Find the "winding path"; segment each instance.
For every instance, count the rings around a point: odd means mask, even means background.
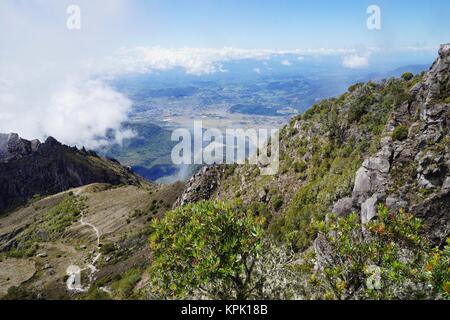
[[[68,290],[71,291],[82,292],[86,292],[90,287],[84,288],[81,283],[81,272],[88,269],[90,270],[89,279],[90,283],[93,279],[93,275],[99,270],[95,266],[96,262],[98,261],[101,256],[101,253],[98,253],[93,259],[91,263],[87,265],[87,268],[82,269],[77,266],[72,265],[67,268],[67,273],[69,277],[68,278],[66,284]],[[80,222],[82,226],[87,226],[93,229],[96,234],[97,242],[97,250],[100,249],[100,240],[101,234],[98,228],[94,225],[90,223],[84,221],[84,213],[86,212],[81,212],[81,218]],[[76,196],[80,195],[84,189],[80,189],[75,192]]]

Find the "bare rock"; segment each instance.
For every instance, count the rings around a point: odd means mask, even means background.
[[[36,233],[36,237],[41,240],[44,241],[44,242],[49,240],[49,237],[47,232],[43,230],[38,230]]]
[[[397,211],[400,209],[404,209],[408,208],[408,202],[394,197],[387,197],[386,202],[386,207],[391,210],[393,211]]]
[[[377,216],[377,205],[379,201],[380,197],[380,195],[379,194],[375,194],[364,202],[361,206],[361,221],[363,224],[367,224],[369,222],[374,218]]]
[[[442,186],[442,190],[447,191],[445,190],[450,190],[450,177],[447,177],[444,182]]]
[[[350,197],[346,197],[337,201],[334,205],[332,209],[332,213],[336,214],[338,217],[343,216],[351,214],[354,210],[354,199]]]
[[[372,157],[364,161],[363,165],[357,172],[355,180],[354,193],[357,196],[363,196],[374,192],[379,191],[380,187],[384,186],[387,181],[387,176],[389,172],[390,168],[390,164],[388,160],[383,158],[376,157]]]
[[[193,176],[187,185],[185,190],[175,204],[174,207],[182,206],[186,204],[198,202],[204,200],[209,200],[218,186],[219,186],[221,178],[224,172],[224,166],[220,165],[213,166],[206,166],[201,169],[197,174]]]

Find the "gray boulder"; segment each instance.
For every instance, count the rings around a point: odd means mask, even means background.
[[[344,216],[349,214],[353,212],[354,210],[354,199],[350,197],[346,197],[337,201],[334,205],[332,209],[332,213],[335,214],[340,217],[340,216]]]
[[[379,194],[375,194],[364,202],[361,206],[361,221],[364,225],[368,223],[377,216],[377,205],[379,201],[380,197],[380,195]]]

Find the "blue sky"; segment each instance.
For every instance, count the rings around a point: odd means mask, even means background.
[[[175,47],[185,46],[196,47],[218,47],[229,46],[245,48],[257,48],[280,49],[329,47],[382,46],[390,47],[403,46],[429,46],[450,41],[450,0],[440,0],[421,1],[413,0],[342,0],[338,1],[326,0],[303,1],[299,0],[163,0],[159,1],[133,1],[134,36],[131,38],[135,44],[156,45]],[[370,31],[366,28],[367,6],[375,4],[381,8],[382,18],[382,31]]]
[[[0,0],[0,38],[5,45],[8,39],[16,42],[17,52],[20,48],[19,38],[23,45],[33,41],[33,49],[50,48],[49,42],[66,42],[80,48],[79,54],[107,54],[120,47],[149,46],[160,46],[173,48],[188,47],[218,48],[231,47],[254,49],[361,48],[373,46],[395,49],[401,47],[429,47],[450,41],[450,0],[341,0],[337,1],[329,0],[56,0]],[[82,28],[81,32],[69,33],[65,29],[66,9],[69,4],[79,4],[82,14]],[[381,8],[382,30],[372,32],[366,28],[367,7],[374,4]],[[3,50],[0,42],[0,56]]]

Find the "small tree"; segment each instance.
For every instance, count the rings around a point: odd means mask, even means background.
[[[307,280],[307,295],[314,299],[409,299],[444,298],[448,297],[449,281],[448,252],[430,248],[428,243],[419,235],[422,227],[421,221],[402,211],[390,214],[386,208],[380,207],[378,213],[378,220],[372,222],[365,226],[361,226],[358,215],[353,214],[345,218],[339,219],[330,217],[326,222],[318,223],[319,236],[316,240],[314,252],[309,252],[302,267],[309,276]]]
[[[414,75],[410,72],[406,72],[404,73],[403,73],[401,77],[402,77],[402,79],[406,81],[410,81],[413,77],[414,79]]]
[[[261,219],[242,211],[236,206],[221,202],[203,202],[193,205],[188,205],[170,212],[161,220],[155,220],[152,224],[152,233],[150,237],[150,244],[153,254],[153,261],[150,268],[151,282],[151,293],[153,297],[168,299],[180,299],[194,295],[206,298],[223,299],[248,299],[259,287],[258,279],[254,279],[255,265],[263,250],[263,231]]]

